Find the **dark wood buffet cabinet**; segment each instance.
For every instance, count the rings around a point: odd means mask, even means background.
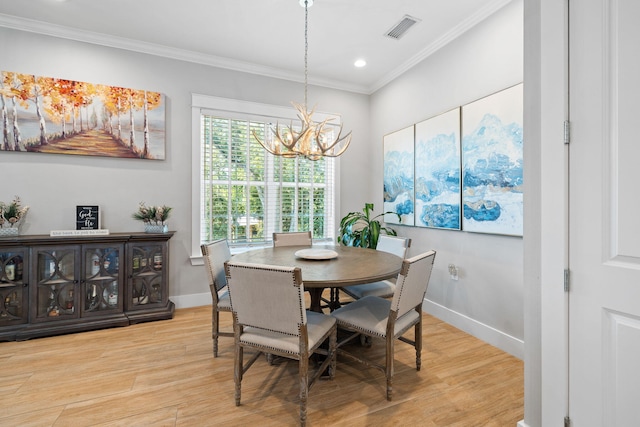
[[[44,235],[30,235],[0,238],[0,341],[19,340],[126,325],[148,321],[172,318],[175,305],[169,298],[169,241],[174,232],[163,233],[114,233],[102,236],[51,237]]]

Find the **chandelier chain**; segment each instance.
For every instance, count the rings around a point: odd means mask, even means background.
[[[305,69],[304,80],[304,104],[305,112],[307,109],[308,102],[307,99],[308,72],[308,2],[309,1],[305,0],[305,21],[304,36],[305,42],[304,65]]]

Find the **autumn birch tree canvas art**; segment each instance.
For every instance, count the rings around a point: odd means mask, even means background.
[[[0,152],[16,151],[163,160],[165,156],[165,101],[162,93],[54,78],[2,71],[1,75],[0,98],[2,137],[0,144]]]

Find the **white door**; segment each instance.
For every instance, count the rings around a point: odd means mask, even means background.
[[[569,0],[569,71],[571,138],[569,149],[569,267],[571,271],[569,301],[569,413],[572,426],[640,426],[640,0]]]

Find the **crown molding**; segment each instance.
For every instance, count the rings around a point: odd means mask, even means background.
[[[0,14],[0,26],[17,30],[126,50],[215,67],[301,83],[305,82],[301,75],[290,71],[222,57],[191,51],[115,36],[90,31],[71,28],[41,21]],[[513,0],[495,0],[436,40],[421,51],[376,82],[370,86],[353,84],[331,79],[316,78],[309,76],[308,83],[312,85],[362,94],[370,95],[418,64],[512,1]]]
[[[165,46],[111,35],[66,27],[41,21],[0,14],[0,26],[17,30],[35,33],[49,36],[142,53],[231,70],[280,79],[302,83],[305,79],[298,73],[272,67],[263,66],[252,63]],[[368,87],[361,85],[357,85],[335,80],[309,77],[309,84],[358,93],[368,94]]]

